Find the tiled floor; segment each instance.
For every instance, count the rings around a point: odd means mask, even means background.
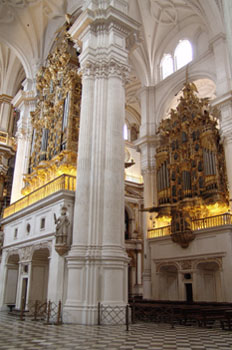
[[[214,350],[232,350],[232,332],[224,331],[219,328],[209,329],[195,327],[177,326],[173,329],[168,324],[140,324],[130,325],[130,330],[127,332],[125,326],[94,326],[72,325],[65,324],[59,326],[51,325],[30,321],[20,321],[0,311],[0,349],[21,349],[34,350],[41,349],[72,350],[70,349],[84,350],[88,349],[97,350],[103,349],[108,350],[130,350],[134,349],[141,350]]]

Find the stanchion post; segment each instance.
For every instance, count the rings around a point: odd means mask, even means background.
[[[59,301],[58,306],[57,316],[57,320],[56,325],[60,325],[62,323],[61,320],[61,301]]]
[[[24,298],[22,298],[21,304],[20,319],[22,321],[24,321]]]
[[[126,305],[126,331],[129,331],[129,305]]]
[[[50,320],[51,306],[51,302],[49,299],[47,309],[47,324],[49,324]]]
[[[34,321],[37,321],[38,309],[38,300],[36,300],[35,303],[34,319]]]
[[[101,323],[101,305],[99,301],[98,303],[98,325],[102,324]]]
[[[132,321],[131,319],[132,323],[135,323],[135,301],[133,297],[132,308]]]

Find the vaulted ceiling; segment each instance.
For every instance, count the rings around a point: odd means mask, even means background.
[[[139,80],[142,85],[154,85],[159,81],[158,70],[158,64],[167,47],[171,47],[174,37],[188,33],[193,33],[193,25],[195,36],[204,33],[209,41],[219,33],[224,33],[222,1],[220,0],[128,0],[129,8],[129,15],[141,23],[140,43],[130,58],[134,70],[134,74]],[[66,13],[79,13],[85,0],[0,0],[0,82],[0,91],[8,89],[6,74],[6,67],[11,68],[14,60],[18,72],[14,78],[16,83],[22,77],[33,78],[40,65],[44,63],[55,38],[57,29],[64,23]],[[131,97],[135,94],[131,85],[128,90]]]

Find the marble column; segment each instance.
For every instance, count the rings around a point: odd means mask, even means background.
[[[24,186],[23,177],[24,174],[28,173],[29,157],[30,153],[31,141],[31,133],[30,112],[35,110],[36,104],[36,100],[33,81],[29,79],[26,79],[23,84],[25,90],[20,90],[14,98],[12,102],[15,107],[20,110],[20,117],[17,126],[17,149],[15,165],[11,198],[11,203],[15,202],[22,197],[21,191]]]
[[[124,245],[124,149],[123,130],[125,110],[125,95],[124,82],[129,70],[127,38],[137,32],[139,24],[127,16],[128,4],[123,0],[88,0],[83,12],[70,29],[70,34],[75,42],[81,46],[81,53],[79,57],[82,76],[82,93],[77,175],[77,187],[74,212],[73,244],[67,259],[68,276],[67,281],[67,297],[64,308],[65,321],[87,324],[97,324],[97,303],[112,305],[127,305],[127,275],[128,259]]]

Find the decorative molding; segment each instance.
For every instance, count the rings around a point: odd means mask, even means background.
[[[29,261],[32,259],[32,252],[33,246],[27,246],[23,248],[22,247],[19,251],[20,255],[20,262]]]
[[[13,97],[6,94],[1,94],[0,97],[0,104],[2,103],[6,103],[10,105],[11,105],[12,101],[12,99]]]
[[[85,62],[81,67],[81,71],[83,78],[83,79],[91,77],[98,77],[96,78],[102,77],[107,78],[115,76],[116,77],[120,77],[125,81],[127,78],[129,74],[129,69],[128,65],[124,64],[121,64],[112,59],[107,60],[105,57],[100,58],[97,54],[95,63],[90,61],[91,60],[85,61]]]
[[[156,272],[159,273],[161,268],[167,266],[175,266],[177,270],[177,271],[181,271],[183,272],[196,270],[198,265],[201,263],[216,263],[221,271],[223,264],[222,256],[216,255],[210,256],[205,256],[203,257],[199,256],[195,256],[189,257],[185,259],[174,259],[163,261],[157,260],[156,262],[154,259],[156,266]]]

